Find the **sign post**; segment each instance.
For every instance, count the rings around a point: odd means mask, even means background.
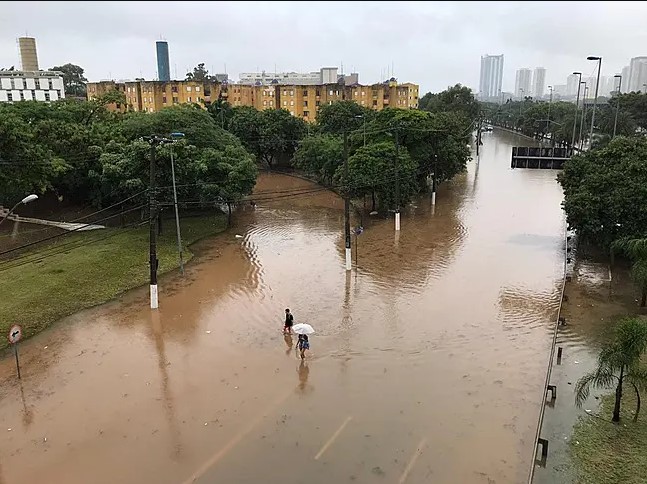
[[[18,351],[18,343],[21,339],[23,334],[21,325],[13,325],[10,329],[8,336],[8,342],[12,345],[14,349],[18,378],[21,379]]]
[[[354,228],[354,232],[356,237],[356,241],[355,248],[356,255],[355,259],[356,269],[358,268],[358,236],[362,234],[364,230],[363,226],[358,226]]]

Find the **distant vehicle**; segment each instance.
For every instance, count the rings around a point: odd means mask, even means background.
[[[482,131],[486,132],[493,131],[493,126],[489,125],[485,125],[482,129]]]

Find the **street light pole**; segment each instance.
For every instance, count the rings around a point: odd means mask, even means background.
[[[592,144],[592,139],[595,121],[596,108],[597,104],[598,91],[599,87],[600,75],[601,71],[602,57],[590,56],[586,60],[598,60],[598,69],[596,85],[594,99],[591,124],[590,131],[590,147]]]
[[[549,101],[547,121],[547,134],[550,133],[550,112],[552,103],[553,93],[553,86],[549,84],[548,88],[550,91]],[[552,138],[552,134],[550,137],[552,142],[553,136]]]
[[[432,185],[431,204],[435,206],[436,200],[436,187],[437,165],[437,154],[434,154],[434,170],[432,180]],[[477,142],[478,144],[478,139]]]
[[[573,75],[579,75],[576,103],[576,108],[574,116],[573,131],[572,135],[571,150],[574,150],[575,144],[575,139],[577,123],[577,117],[579,106],[579,100],[581,83],[581,79],[582,73],[580,72],[573,72]]]
[[[580,150],[582,150],[584,144],[583,133],[583,129],[586,119],[586,101],[588,90],[589,89],[585,82],[583,82],[584,85],[583,98],[582,116],[581,118],[579,138],[580,138]]]
[[[22,204],[26,204],[39,198],[38,197],[38,196],[34,194],[30,194],[14,205],[4,217],[0,220],[0,224],[1,224],[15,211],[18,206]]]
[[[154,135],[143,138],[150,143],[150,162],[149,211],[150,246],[149,251],[150,283],[150,305],[151,309],[158,309],[158,304],[157,269],[158,269],[157,248],[157,232],[156,227],[158,214],[156,196],[156,148],[163,140],[157,136]]]
[[[170,147],[170,151],[172,174],[172,179],[174,202],[174,206],[176,225],[176,229],[178,252],[179,259],[180,269],[181,274],[184,275],[184,269],[181,236],[179,216],[177,196],[176,183],[174,164],[173,142],[172,140]],[[171,139],[183,138],[185,134],[177,132],[171,134]]]
[[[620,75],[615,75],[614,78],[618,78],[619,80],[617,91],[618,98],[616,100],[616,110],[614,123],[613,134],[613,138],[615,138],[616,134],[618,117],[619,109],[619,105],[620,101],[619,96],[620,96],[621,88],[622,76]]]

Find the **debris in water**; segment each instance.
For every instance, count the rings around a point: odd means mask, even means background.
[[[239,234],[237,234],[236,233],[235,238],[243,238],[243,236]]]
[[[590,414],[591,412],[591,410],[589,409],[585,409],[585,412]]]
[[[204,426],[207,426],[208,424],[208,422],[206,422],[205,421]]]
[[[44,349],[48,349],[48,348],[47,344],[45,347],[44,345]]]
[[[11,431],[12,431],[12,428],[9,428],[6,430]]]
[[[206,334],[210,334],[211,332],[212,331],[208,330],[207,329]]]
[[[376,211],[372,211],[368,214],[372,216],[379,214],[378,213],[377,211]]]
[[[574,361],[575,364],[579,364],[579,362],[578,361]]]

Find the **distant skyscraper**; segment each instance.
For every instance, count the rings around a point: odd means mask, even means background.
[[[637,91],[645,92],[646,88],[642,85],[647,83],[647,57],[643,56],[639,57],[631,58],[629,69],[629,79],[628,86],[629,92]]]
[[[572,74],[567,77],[567,84],[566,95],[569,96],[577,96],[578,88],[579,76],[575,74]]]
[[[622,79],[621,84],[621,92],[624,93],[628,93],[629,91],[630,66],[624,66],[621,72]]]
[[[156,44],[157,57],[158,73],[158,79],[161,81],[170,81],[170,65],[168,45],[167,41],[157,41]]]
[[[482,98],[492,98],[499,99],[501,94],[502,88],[503,67],[504,55],[485,55],[481,57],[481,66],[479,88],[479,96]]]
[[[546,69],[542,67],[538,67],[534,69],[533,84],[533,91],[535,98],[539,98],[543,97],[545,90],[545,85]]]
[[[532,96],[531,88],[532,74],[531,69],[527,68],[522,68],[517,70],[516,74],[515,85],[515,97],[520,99],[527,96]]]

